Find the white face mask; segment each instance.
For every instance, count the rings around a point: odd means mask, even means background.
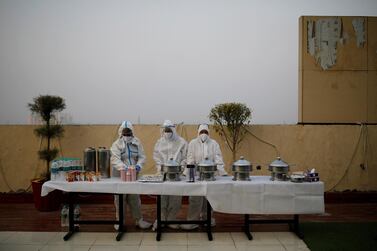
[[[173,134],[172,132],[164,132],[164,138],[167,140],[171,139],[171,138]]]
[[[132,141],[133,137],[134,136],[124,136],[124,141],[128,143]]]
[[[203,133],[199,135],[200,138],[202,142],[205,142],[208,138],[209,136],[207,134]]]

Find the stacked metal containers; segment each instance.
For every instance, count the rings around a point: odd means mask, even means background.
[[[246,160],[245,160],[243,156],[241,156],[240,159],[233,163],[232,169],[233,175],[233,180],[240,181],[250,181],[250,173],[252,170],[252,166],[250,162]]]
[[[101,178],[110,178],[110,160],[111,154],[110,150],[105,148],[106,147],[99,147],[98,152],[97,150],[98,169],[99,174],[100,172]]]
[[[84,169],[85,171],[89,171],[96,172],[96,149],[93,147],[89,147],[84,150]]]
[[[109,178],[110,176],[110,160],[111,154],[110,150],[105,148],[106,147],[101,147],[97,150],[93,147],[89,147],[84,150],[84,170],[86,171],[99,172],[101,176],[101,178]]]

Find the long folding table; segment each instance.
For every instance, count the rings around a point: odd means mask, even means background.
[[[43,196],[56,189],[70,193],[106,193],[120,195],[120,202],[122,194],[142,194],[157,195],[157,231],[156,240],[160,240],[162,232],[162,224],[184,224],[191,223],[207,225],[206,230],[208,235],[208,239],[212,241],[212,234],[210,224],[210,213],[207,213],[207,218],[203,221],[166,221],[161,218],[161,195],[196,196],[205,196],[208,204],[207,210],[210,212],[211,208],[215,211],[224,213],[241,214],[245,215],[244,220],[244,230],[249,239],[253,239],[250,230],[250,225],[260,223],[290,223],[294,232],[301,236],[299,229],[299,214],[319,214],[324,212],[324,186],[323,182],[303,183],[295,183],[288,181],[271,181],[269,176],[251,176],[251,181],[233,181],[231,177],[216,177],[216,181],[201,181],[190,183],[185,181],[156,183],[130,182],[123,182],[116,178],[106,179],[96,182],[77,182],[51,181],[47,182],[43,185],[41,195]],[[253,220],[249,217],[254,214],[264,214],[268,215],[275,214],[293,215],[293,220]],[[70,199],[69,232],[65,238],[68,239],[75,231],[74,224],[96,224],[96,221],[92,223],[88,221],[75,221],[73,218],[73,203]],[[124,232],[123,223],[120,218],[125,216],[120,214],[118,221],[105,221],[100,224],[119,224],[119,232],[117,236],[118,241]],[[123,212],[123,205],[120,204],[120,212]]]

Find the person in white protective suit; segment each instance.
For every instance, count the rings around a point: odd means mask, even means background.
[[[154,148],[153,157],[156,164],[157,173],[161,173],[161,169],[164,164],[168,162],[168,160],[172,158],[178,163],[185,168],[186,164],[187,148],[187,142],[181,137],[177,134],[175,126],[170,120],[165,120],[162,126],[161,138],[157,141]],[[178,213],[181,207],[182,196],[161,196],[161,220],[175,220]],[[167,226],[174,229],[179,229],[179,224],[171,224]],[[156,221],[154,227],[156,229]]]
[[[123,121],[118,131],[119,138],[112,144],[111,151],[111,155],[112,177],[120,177],[120,170],[124,168],[127,169],[133,165],[138,173],[145,163],[146,159],[143,147],[139,139],[133,135],[133,127],[130,121]],[[123,196],[123,204],[126,208],[127,203],[130,209],[131,214],[135,221],[137,226],[143,229],[150,228],[152,224],[148,222],[144,221],[141,212],[141,207],[140,196],[137,194],[128,194]],[[119,217],[119,196],[115,196],[116,217]],[[117,229],[118,225],[113,226]]]
[[[222,154],[218,143],[214,140],[209,137],[209,128],[207,124],[200,124],[198,128],[198,137],[190,141],[188,148],[187,159],[187,165],[196,165],[202,162],[206,158],[214,162],[217,166],[217,175],[225,176],[228,174],[224,169],[224,164]],[[205,220],[207,216],[207,203],[205,197],[199,196],[189,196],[189,206],[187,220],[199,220],[200,216]],[[196,228],[199,226],[196,224],[185,224],[180,226],[182,229],[191,230]],[[215,219],[211,217],[211,225],[215,227]],[[186,168],[185,172],[187,177],[188,173],[188,169]]]

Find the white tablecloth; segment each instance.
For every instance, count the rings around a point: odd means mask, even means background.
[[[311,214],[324,212],[324,186],[323,182],[306,183],[294,183],[287,181],[270,181],[269,176],[251,176],[252,181],[233,181],[231,177],[217,177],[217,181],[189,183],[185,181],[175,182],[153,183],[129,182],[123,182],[115,178],[102,180],[98,182],[76,182],[50,181],[43,184],[41,195],[44,196],[56,189],[68,192],[83,192],[125,194],[177,195],[205,196],[215,211],[226,213],[249,214]]]

